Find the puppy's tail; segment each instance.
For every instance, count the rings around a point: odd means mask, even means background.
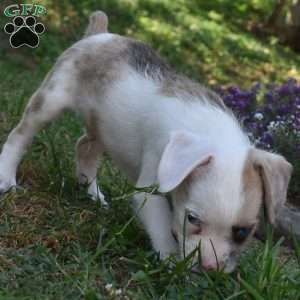
[[[100,11],[96,11],[92,13],[89,18],[89,22],[88,26],[86,30],[83,38],[85,38],[92,35],[100,33],[104,33],[108,32],[107,27],[108,29],[108,18],[106,14],[104,12]]]

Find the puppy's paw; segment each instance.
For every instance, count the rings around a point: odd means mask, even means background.
[[[98,185],[96,184],[91,184],[91,185],[88,190],[88,194],[93,201],[100,201],[101,205],[105,208],[109,208],[109,205],[105,199],[105,197],[102,193]]]
[[[6,192],[16,185],[16,175],[7,162],[8,160],[3,158],[3,157],[4,156],[0,155],[0,194],[2,194]]]
[[[16,186],[16,180],[13,176],[12,178],[4,176],[4,175],[0,173],[0,195],[6,192],[11,189],[11,188]]]

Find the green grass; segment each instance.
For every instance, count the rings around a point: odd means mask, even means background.
[[[232,275],[200,273],[191,275],[187,262],[160,262],[151,248],[149,241],[132,212],[129,203],[134,189],[106,158],[99,174],[99,182],[110,203],[110,208],[106,211],[88,199],[83,188],[77,185],[74,174],[74,147],[76,140],[83,132],[80,119],[68,114],[37,135],[18,172],[18,181],[21,187],[15,192],[5,194],[0,203],[0,299],[127,299],[202,299],[300,299],[300,250],[289,251],[275,242],[269,236],[267,244],[257,242],[243,255],[239,269]],[[44,20],[47,26],[38,49],[0,49],[0,145],[4,142],[7,135],[19,119],[27,100],[38,86],[58,55],[81,36],[89,13],[96,9],[103,9],[110,17],[111,31],[136,37],[151,44],[177,69],[210,85],[238,84],[247,87],[257,80],[267,82],[283,80],[290,75],[300,78],[300,58],[288,48],[280,46],[274,37],[259,39],[248,31],[249,22],[262,22],[270,8],[269,1],[231,1],[227,0],[201,1],[154,1],[113,0],[107,1],[44,1],[49,14]],[[0,24],[4,24],[7,20],[2,18]]]

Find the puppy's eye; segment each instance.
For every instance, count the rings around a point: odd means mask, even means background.
[[[243,227],[233,226],[232,229],[232,234],[234,242],[239,243],[239,244],[242,243],[246,240],[250,233],[252,229],[252,227]]]
[[[201,224],[201,219],[200,221],[199,217],[192,213],[188,213],[187,218],[188,222],[196,226],[200,226]]]

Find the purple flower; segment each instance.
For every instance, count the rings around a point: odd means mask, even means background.
[[[258,141],[259,146],[267,149],[280,147],[283,140],[289,143],[289,148],[299,153],[299,146],[300,142],[296,142],[300,135],[300,86],[295,79],[290,78],[281,85],[269,84],[264,87],[259,83],[255,83],[251,89],[247,90],[243,90],[236,86],[232,86],[226,89],[220,89],[219,92],[225,103],[229,107],[239,116],[240,121],[251,137]],[[258,102],[257,99],[262,90],[264,91],[263,99]],[[292,145],[290,142],[291,140],[296,140]],[[274,124],[270,127],[268,126]]]
[[[273,137],[271,133],[267,132],[264,132],[262,138],[262,142],[267,145],[272,145],[273,141]]]

